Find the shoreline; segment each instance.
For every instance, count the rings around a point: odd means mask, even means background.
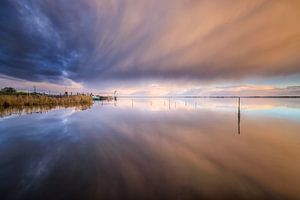
[[[244,99],[251,99],[251,98],[255,99],[258,98],[256,99],[262,98],[260,99],[276,98],[287,99],[300,98],[300,95],[290,95],[292,96],[284,95],[280,95],[276,96],[118,96],[118,98],[138,98],[142,99],[153,98],[174,99],[239,99],[237,98]]]
[[[43,94],[23,94],[14,93],[12,94],[0,94],[0,107],[4,108],[13,107],[20,107],[41,106],[66,106],[87,105],[92,105],[93,101],[91,97],[89,96],[82,95],[66,96],[68,95],[62,96],[51,96]]]

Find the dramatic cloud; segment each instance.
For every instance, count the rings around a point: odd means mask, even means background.
[[[254,77],[288,76],[292,74],[300,74],[300,2],[296,0],[179,0],[82,0],[75,1],[67,0],[26,0],[22,1],[14,0],[2,0],[0,7],[0,74],[31,81],[38,81],[55,82],[67,79],[86,84],[99,83],[105,80],[170,79],[216,80],[239,79]]]

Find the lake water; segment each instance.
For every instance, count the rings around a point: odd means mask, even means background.
[[[31,110],[30,114],[20,113],[0,118],[0,199],[37,199],[41,200],[48,199],[93,199],[138,199],[142,200],[183,199],[300,199],[300,99],[241,99],[239,108],[237,99],[124,99],[113,102],[96,102],[90,109],[66,108],[59,108],[45,112]]]

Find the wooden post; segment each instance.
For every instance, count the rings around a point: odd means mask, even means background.
[[[240,123],[241,119],[240,108],[240,97],[238,97],[238,134],[240,134]]]

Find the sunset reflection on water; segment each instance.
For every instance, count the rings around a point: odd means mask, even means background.
[[[300,175],[300,101],[296,99],[241,99],[240,108],[240,120],[238,118],[238,99],[132,99],[124,98],[114,102],[96,102],[91,109],[80,111],[72,108],[56,110],[41,114],[25,115],[19,117],[3,118],[0,122],[0,199],[300,199]],[[238,122],[240,122],[240,135],[238,129]]]

